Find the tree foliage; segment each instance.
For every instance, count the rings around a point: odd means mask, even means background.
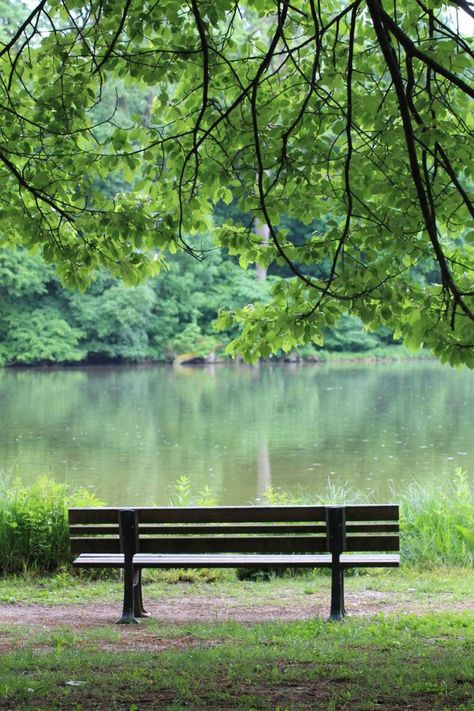
[[[205,260],[196,260],[184,253],[175,256],[169,270],[137,287],[126,287],[120,279],[100,270],[90,287],[83,293],[62,287],[53,269],[37,256],[28,255],[24,250],[0,250],[0,364],[22,364],[87,362],[133,362],[170,360],[187,351],[206,357],[220,345],[225,345],[238,334],[232,329],[217,336],[212,327],[220,307],[243,306],[253,298],[268,301],[271,282],[256,283],[254,273],[244,271],[215,249],[209,251]],[[359,325],[358,339],[364,338]]]
[[[4,39],[0,52],[1,87],[0,214],[5,242],[39,249],[69,285],[84,286],[102,265],[133,284],[163,267],[165,253],[183,249],[200,256],[194,237],[211,228],[213,210],[218,202],[231,203],[270,228],[268,244],[247,224],[229,221],[214,230],[217,241],[243,265],[284,266],[291,275],[275,283],[273,301],[222,315],[218,323],[226,329],[240,322],[244,328],[230,350],[253,359],[308,341],[321,342],[323,332],[345,313],[359,316],[370,330],[387,325],[413,349],[425,343],[444,361],[474,365],[474,323],[472,163],[472,40],[459,22],[474,15],[469,0],[405,0],[301,1],[177,0],[112,3],[107,0],[43,0],[27,10],[22,23]],[[120,95],[106,113],[103,100],[111,85],[145,92],[145,110],[128,121],[119,121]],[[291,217],[317,227],[307,239],[294,241],[287,225]],[[435,281],[418,278],[420,267],[435,274]],[[113,193],[103,190],[104,180],[117,186]]]

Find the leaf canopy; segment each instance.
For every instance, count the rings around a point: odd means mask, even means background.
[[[473,6],[466,0],[396,0],[391,4],[377,0],[339,0],[177,1],[44,0],[27,9],[0,43],[0,158],[2,243],[41,250],[69,285],[84,287],[102,265],[133,285],[163,268],[166,252],[194,251],[193,236],[213,229],[218,243],[240,259],[241,266],[279,264],[290,274],[275,285],[271,304],[253,304],[224,318],[225,323],[242,323],[243,329],[230,350],[252,359],[305,342],[321,342],[322,331],[347,313],[359,316],[370,330],[387,325],[414,350],[426,343],[441,360],[474,366],[473,119],[473,40],[466,23],[473,20]],[[123,94],[139,90],[146,98],[144,111],[130,122],[119,121],[118,107]],[[248,224],[230,220],[213,228],[213,212],[222,203],[236,206],[251,218]],[[282,217],[319,226],[304,242],[294,240]],[[268,242],[255,229],[256,219],[268,226]],[[116,102],[110,102],[110,87],[116,87]],[[420,279],[420,267],[435,276]]]

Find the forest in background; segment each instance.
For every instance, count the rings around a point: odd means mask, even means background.
[[[169,270],[137,287],[128,287],[119,279],[111,276],[104,271],[99,273],[93,285],[83,293],[63,287],[53,269],[39,257],[22,250],[0,250],[0,365],[27,365],[57,363],[75,363],[169,361],[182,354],[192,352],[204,358],[215,352],[222,357],[225,345],[237,334],[231,330],[216,332],[213,323],[220,309],[238,308],[254,302],[268,300],[275,277],[270,274],[263,278],[254,269],[242,270],[233,259],[224,255],[207,240],[200,260],[185,253],[175,255]],[[324,349],[330,351],[365,352],[394,344],[388,328],[367,334],[358,318],[345,316],[337,326],[326,334]],[[308,346],[300,350],[300,357],[317,360],[319,348]]]

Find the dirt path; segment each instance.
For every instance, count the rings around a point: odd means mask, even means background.
[[[278,595],[255,599],[252,603],[244,602],[231,596],[209,597],[187,595],[173,598],[147,601],[146,606],[154,621],[178,625],[196,622],[215,622],[234,621],[246,624],[278,620],[286,622],[327,616],[329,604],[328,594],[299,595],[289,590],[282,589]],[[35,604],[0,604],[0,624],[11,626],[31,626],[46,629],[64,626],[75,628],[96,628],[113,624],[121,613],[120,602],[108,603],[55,605]],[[469,610],[474,612],[474,602],[455,600],[450,593],[438,593],[433,597],[410,593],[394,593],[365,590],[360,593],[351,593],[346,599],[349,615],[356,617],[364,617],[382,613],[389,614],[396,613],[419,614],[426,612],[459,612]]]

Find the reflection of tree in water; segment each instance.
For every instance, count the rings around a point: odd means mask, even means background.
[[[260,441],[258,450],[257,483],[257,491],[259,498],[265,490],[272,486],[271,466],[269,445],[267,440],[264,436]]]
[[[473,398],[473,380],[471,372],[454,372],[432,363],[398,365],[329,367],[325,366],[286,366],[187,368],[176,370],[167,367],[95,368],[49,371],[5,371],[0,374],[0,391],[3,413],[3,429],[0,435],[0,466],[7,468],[18,458],[18,470],[28,478],[51,470],[60,478],[67,475],[86,483],[99,483],[101,496],[110,502],[147,501],[166,502],[172,482],[183,473],[191,476],[196,488],[209,484],[223,501],[252,501],[269,484],[294,488],[295,482],[321,487],[332,474],[353,484],[370,487],[391,478],[433,477],[441,463],[450,471],[467,460],[446,460],[469,446],[466,416]]]

